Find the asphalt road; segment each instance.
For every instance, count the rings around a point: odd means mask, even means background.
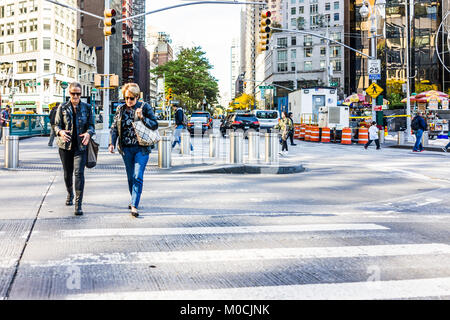
[[[62,171],[42,169],[12,171],[0,170],[0,298],[7,299],[290,299],[450,299],[450,265],[449,154],[426,152],[418,154],[402,149],[365,150],[359,145],[348,146],[297,142],[285,160],[301,162],[307,170],[303,173],[284,175],[263,175],[175,174],[154,170],[154,158],[145,177],[140,219],[132,218],[126,207],[129,199],[125,172],[120,169],[120,157],[116,154],[104,160],[112,166],[105,170],[87,171],[84,207],[85,216],[74,217],[71,207],[64,206],[65,194]],[[56,149],[47,149],[44,137],[24,141],[24,151],[27,144],[42,145],[41,151],[23,156],[57,164]]]

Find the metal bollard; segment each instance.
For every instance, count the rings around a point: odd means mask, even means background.
[[[397,144],[399,145],[403,145],[405,142],[405,132],[403,131],[398,131],[397,140]]]
[[[167,169],[171,167],[171,150],[172,152],[171,143],[171,137],[169,136],[162,136],[160,141],[158,143],[158,164],[159,168]]]
[[[17,136],[6,136],[5,143],[5,155],[4,153],[5,168],[17,168],[19,165],[19,137]]]
[[[266,133],[265,136],[265,162],[268,163],[278,163],[279,161],[279,144],[278,133]]]
[[[6,140],[6,137],[10,135],[10,127],[3,127],[2,130],[2,136],[1,143],[4,144]]]
[[[185,155],[189,155],[191,152],[190,146],[191,144],[190,139],[191,141],[190,133],[186,131],[183,132],[182,131],[180,135],[181,139],[181,154]]]
[[[428,146],[429,142],[429,138],[428,131],[424,131],[422,137],[422,145],[423,147]]]
[[[209,136],[209,157],[214,158],[216,158],[220,156],[219,149],[219,143],[220,135],[217,133],[211,133]]]
[[[251,131],[249,132],[248,133],[248,162],[251,163],[258,162],[259,160],[259,155],[260,137],[259,132]]]
[[[243,133],[241,132],[230,132],[230,155],[229,162],[232,164],[239,164],[243,163]]]

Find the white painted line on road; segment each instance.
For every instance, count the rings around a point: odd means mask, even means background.
[[[450,296],[450,277],[440,278],[400,280],[340,283],[312,284],[276,286],[265,286],[219,289],[180,290],[160,291],[143,291],[99,293],[94,293],[65,296],[69,300],[102,299],[109,300],[113,299],[150,300],[312,300],[353,300],[400,299],[428,297]]]
[[[98,254],[74,254],[63,260],[55,260],[42,263],[38,261],[28,261],[27,264],[34,267],[47,267],[70,266],[76,265],[80,266],[97,265],[128,264],[148,264],[171,263],[195,263],[266,260],[299,259],[347,258],[360,258],[369,257],[392,256],[429,255],[446,254],[450,254],[450,245],[442,244],[404,244],[400,245],[353,246],[333,247],[315,247],[255,249],[211,250],[176,251],[156,252],[140,252],[122,253],[122,252]]]
[[[125,228],[103,229],[88,229],[66,230],[61,231],[62,237],[89,237],[112,236],[151,236],[164,235],[209,234],[232,234],[255,233],[295,232],[339,231],[362,230],[389,230],[389,228],[374,224],[311,224],[309,225],[283,225],[251,226],[229,227],[203,227],[181,228]]]
[[[10,258],[0,258],[0,269],[5,268],[10,268],[16,265],[18,259]]]

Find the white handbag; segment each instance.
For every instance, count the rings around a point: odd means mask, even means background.
[[[145,125],[143,121],[139,120],[140,121],[134,121],[132,124],[134,129],[140,146],[151,146],[157,144],[161,139],[160,135],[158,131],[159,130],[152,130]]]

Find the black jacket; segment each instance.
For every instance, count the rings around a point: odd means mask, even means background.
[[[176,111],[175,116],[175,123],[177,126],[180,125],[185,125],[184,120],[184,112],[182,108],[178,108]]]
[[[77,130],[78,135],[77,138],[80,151],[86,150],[86,146],[81,143],[82,139],[79,135],[88,132],[92,138],[95,133],[95,129],[94,122],[91,105],[87,104],[81,101],[77,107],[76,118],[74,122],[74,115],[73,117],[71,102],[69,101],[58,107],[56,114],[55,121],[55,133],[58,138],[57,140],[57,144],[60,149],[70,150],[72,146],[72,141],[64,142],[59,135],[59,131],[64,130],[69,130],[72,135],[73,140],[73,126],[75,123]]]
[[[121,139],[122,131],[122,123],[123,111],[126,107],[126,104],[123,104],[117,107],[113,122],[110,129],[110,140],[109,144],[116,146],[117,142],[117,147],[120,154],[123,154],[123,149]],[[158,130],[158,123],[156,118],[152,109],[148,103],[137,102],[133,109],[135,110],[138,108],[142,107],[143,119],[145,125],[149,128],[153,130]],[[151,152],[151,146],[141,146],[141,149],[144,154],[147,154]]]

